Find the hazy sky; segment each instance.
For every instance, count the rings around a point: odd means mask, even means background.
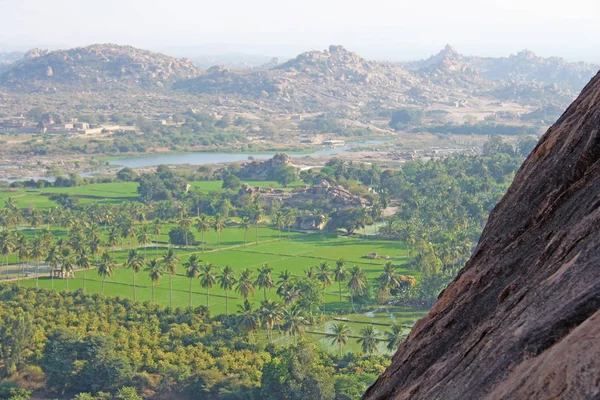
[[[329,44],[341,44],[367,57],[403,60],[427,56],[449,42],[462,53],[485,55],[508,55],[526,47],[541,55],[558,55],[573,60],[600,61],[600,0],[304,0],[300,1],[278,0],[167,0],[0,0],[0,50],[40,47],[63,48],[102,42],[126,44],[183,55],[236,52],[283,56],[291,56],[304,50],[325,48]]]

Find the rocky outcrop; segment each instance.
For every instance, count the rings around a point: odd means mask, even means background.
[[[429,315],[418,322],[392,359],[392,364],[366,393],[364,399],[600,399],[600,208],[600,73],[588,84],[579,97],[544,136],[520,169],[507,193],[492,212],[474,254],[455,280],[441,295]]]
[[[255,180],[269,180],[273,179],[273,174],[276,169],[282,166],[289,166],[293,165],[292,159],[286,153],[276,153],[273,158],[265,161],[252,161],[243,165],[238,175],[243,178]]]
[[[328,181],[324,180],[320,183],[311,187],[297,187],[292,192],[279,189],[253,187],[247,184],[243,184],[238,193],[239,197],[247,196],[251,197],[260,196],[265,202],[271,202],[276,200],[282,202],[284,206],[304,209],[306,205],[310,204],[317,205],[324,209],[360,208],[370,205],[367,200],[358,196],[354,195],[340,185],[331,185]],[[311,224],[307,219],[306,224]]]
[[[285,205],[292,207],[300,207],[304,204],[312,202],[325,202],[333,208],[359,208],[369,205],[368,201],[351,193],[343,187],[338,185],[333,185],[324,179],[323,181],[316,185],[305,189],[297,190],[290,198],[285,201]]]
[[[324,229],[326,224],[326,219],[324,215],[303,215],[297,217],[293,225],[294,229],[307,230],[316,230],[320,231]]]

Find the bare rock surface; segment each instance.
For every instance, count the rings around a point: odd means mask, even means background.
[[[290,156],[284,153],[276,153],[272,159],[264,161],[252,161],[243,165],[239,173],[240,176],[247,179],[260,180],[264,180],[273,179],[273,175],[276,169],[282,166],[291,166],[294,164]]]
[[[600,74],[597,74],[557,122],[544,136],[520,169],[507,193],[492,212],[474,254],[456,279],[441,295],[428,316],[419,321],[394,356],[391,365],[365,394],[366,399],[600,399]]]

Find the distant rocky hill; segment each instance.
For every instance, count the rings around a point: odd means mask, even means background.
[[[8,70],[12,67],[14,63],[22,59],[25,53],[19,52],[0,52],[0,75]]]
[[[188,59],[177,59],[161,54],[126,46],[107,44],[99,44],[86,47],[54,51],[34,49],[25,54],[23,61],[17,63],[0,77],[0,85],[24,90],[51,89],[57,88],[74,90],[95,88],[100,90],[118,86],[160,88],[177,80],[193,78],[202,72]]]
[[[500,58],[470,56],[462,55],[451,46],[447,44],[444,49],[429,58],[424,60],[399,64],[420,74],[430,75],[434,73],[440,74],[455,73],[464,73],[478,75],[494,81],[504,81],[510,84],[517,84],[534,82],[545,85],[555,85],[565,90],[569,90],[575,93],[579,91],[600,68],[600,66],[581,62],[573,63],[557,57],[544,58],[537,56],[529,50],[524,50],[516,54]]]
[[[417,322],[392,359],[392,363],[364,396],[365,400],[392,399],[445,399],[600,399],[600,391],[600,144],[600,73],[583,90],[578,98],[546,133],[521,167],[506,194],[492,212],[474,253],[456,278],[441,294],[429,314]]]
[[[223,67],[215,67],[208,69],[206,73],[192,80],[178,83],[177,88],[196,94],[212,94],[237,95],[267,103],[274,104],[287,109],[305,112],[318,111],[324,112],[344,109],[349,114],[367,104],[383,102],[400,104],[405,103],[407,91],[419,81],[395,64],[368,61],[340,46],[330,46],[328,50],[307,52],[285,63],[266,69],[251,71],[238,71]]]
[[[225,67],[212,67],[196,78],[178,83],[175,88],[198,95],[224,95],[265,104],[292,112],[314,112],[319,111],[333,113],[340,117],[353,118],[370,111],[392,109],[400,107],[428,107],[436,104],[447,105],[472,103],[480,100],[487,101],[515,102],[535,106],[557,105],[562,108],[571,102],[576,94],[596,71],[598,66],[581,63],[570,63],[558,58],[540,58],[529,52],[523,52],[507,58],[488,58],[463,56],[450,46],[446,46],[441,52],[425,60],[401,64],[388,63],[366,60],[340,46],[330,46],[327,50],[306,52],[282,64],[256,70],[236,70]]]
[[[341,46],[332,46],[322,51],[309,51],[283,63],[274,60],[260,67],[238,69],[217,65],[202,71],[187,59],[179,59],[127,46],[101,44],[67,50],[53,51],[35,49],[25,54],[23,60],[10,64],[9,70],[0,75],[0,93],[8,109],[20,114],[24,104],[43,108],[56,99],[43,97],[59,92],[69,93],[66,113],[103,110],[145,114],[184,113],[190,110],[198,110],[215,115],[242,116],[244,120],[264,121],[267,115],[291,131],[297,131],[301,120],[320,117],[331,119],[348,131],[389,132],[387,124],[393,111],[403,108],[419,109],[430,113],[430,120],[437,124],[462,124],[469,121],[466,116],[477,121],[520,122],[520,115],[542,116],[542,120],[553,119],[546,111],[565,108],[599,67],[582,63],[569,63],[559,58],[540,58],[527,51],[506,58],[487,58],[462,55],[450,46],[426,60],[400,64],[367,60]]]

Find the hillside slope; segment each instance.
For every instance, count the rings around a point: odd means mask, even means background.
[[[15,63],[13,67],[0,77],[0,84],[7,87],[28,90],[56,88],[79,90],[92,88],[99,90],[120,85],[133,87],[138,86],[156,88],[180,79],[187,79],[199,75],[201,71],[188,59],[178,59],[161,54],[126,46],[110,44],[96,44],[90,46],[65,50],[52,51],[36,49],[29,51],[21,62]]]
[[[600,74],[597,74],[557,122],[544,136],[518,172],[510,189],[491,214],[474,254],[456,279],[442,294],[428,316],[418,322],[393,358],[392,364],[366,393],[363,399],[600,399],[600,179]]]

